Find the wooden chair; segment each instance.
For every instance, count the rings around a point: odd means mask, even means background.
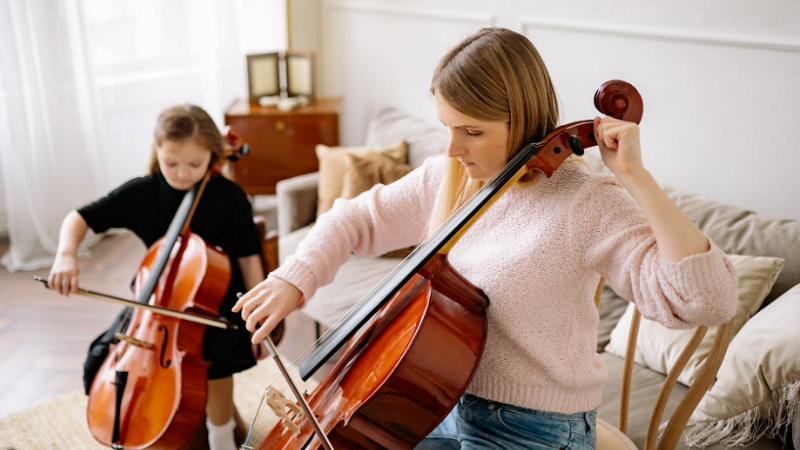
[[[703,365],[696,380],[691,386],[669,419],[660,440],[656,445],[658,431],[669,396],[680,374],[701,342],[707,331],[708,326],[700,326],[682,352],[669,373],[661,388],[648,428],[644,450],[674,450],[691,415],[714,380],[724,357],[731,339],[733,319],[719,327],[716,338],[710,353]],[[619,428],[614,427],[602,419],[597,418],[597,450],[639,450],[626,434],[628,419],[628,410],[635,351],[641,316],[635,305],[629,333],[624,364],[620,405]],[[595,297],[595,302],[598,308],[605,280],[601,279]]]
[[[261,245],[262,249],[261,254],[262,264],[265,278],[269,273],[277,268],[279,264],[278,249],[278,234],[276,230],[272,230],[268,231],[266,221],[263,216],[254,216],[254,221],[261,237]],[[285,332],[285,320],[282,320],[270,334],[271,339],[276,346],[280,343]]]

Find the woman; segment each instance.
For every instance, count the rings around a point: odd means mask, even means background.
[[[635,302],[644,316],[674,328],[725,323],[735,314],[737,276],[726,256],[672,203],[641,163],[638,125],[607,117],[594,119],[602,159],[615,175],[591,175],[577,156],[568,161],[549,179],[530,172],[499,198],[463,236],[447,255],[451,266],[488,295],[488,334],[482,361],[460,404],[417,448],[593,448],[596,440],[595,418],[606,367],[595,351],[598,316],[592,299],[601,276],[623,297]],[[370,256],[421,242],[528,143],[539,141],[557,126],[558,104],[549,74],[536,49],[524,36],[506,29],[490,28],[474,33],[445,55],[434,73],[431,89],[439,118],[451,132],[446,156],[431,158],[412,173],[389,186],[377,186],[351,201],[337,200],[331,212],[323,214],[307,238],[281,268],[236,303],[256,341],[263,337],[285,316],[311,298],[318,287],[330,282],[351,251]]]

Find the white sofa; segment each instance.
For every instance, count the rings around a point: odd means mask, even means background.
[[[766,217],[729,205],[725,205],[673,188],[664,188],[669,195],[715,243],[728,253],[781,257],[786,259],[785,266],[766,300],[765,305],[800,283],[800,222]],[[302,312],[321,324],[329,327],[402,260],[395,258],[365,258],[353,256],[343,267],[333,283],[318,290]],[[418,165],[427,157],[444,151],[448,137],[444,127],[414,117],[392,108],[384,108],[372,115],[365,141],[365,145],[386,146],[405,138],[409,146],[409,164]],[[279,245],[281,262],[296,249],[297,245],[308,233],[309,225],[315,219],[318,173],[313,173],[281,181],[277,184]],[[646,368],[635,366],[632,386],[628,436],[642,449],[649,419],[664,376]],[[603,388],[603,402],[597,414],[612,425],[617,423],[623,360],[607,353],[602,353],[610,375]],[[606,286],[601,304],[598,337],[598,351],[602,351],[615,324],[628,305]],[[785,445],[778,439],[761,438],[750,448],[759,449],[791,448],[792,442]],[[672,391],[665,416],[671,413],[688,388],[680,384]],[[587,154],[587,159],[596,171],[604,169],[599,158],[593,158],[591,149]],[[724,448],[719,443],[709,448]],[[686,448],[682,441],[677,448]]]

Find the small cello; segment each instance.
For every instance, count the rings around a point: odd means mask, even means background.
[[[583,155],[584,149],[596,145],[593,120],[586,120],[561,126],[549,133],[542,141],[525,145],[506,166],[364,298],[307,353],[299,363],[300,377],[306,380],[341,348],[339,360],[314,391],[304,397],[315,418],[309,418],[293,407],[272,430],[258,448],[262,450],[315,450],[324,445],[314,431],[315,421],[334,449],[412,449],[444,419],[464,394],[480,362],[486,336],[486,310],[490,301],[480,290],[456,272],[447,262],[447,253],[459,238],[501,194],[527,172],[537,169],[549,178],[569,155]],[[639,123],[642,116],[642,100],[635,88],[626,82],[615,80],[604,83],[594,96],[595,105],[601,113],[620,119]]]

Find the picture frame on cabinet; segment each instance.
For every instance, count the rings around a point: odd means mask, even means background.
[[[277,96],[281,94],[280,67],[281,54],[278,52],[271,53],[247,54],[247,61],[248,87],[250,100],[257,102],[261,97],[268,96]]]
[[[285,55],[286,81],[286,91],[288,97],[303,96],[313,100],[314,97],[314,75],[315,57],[314,52],[298,50],[286,50]]]

